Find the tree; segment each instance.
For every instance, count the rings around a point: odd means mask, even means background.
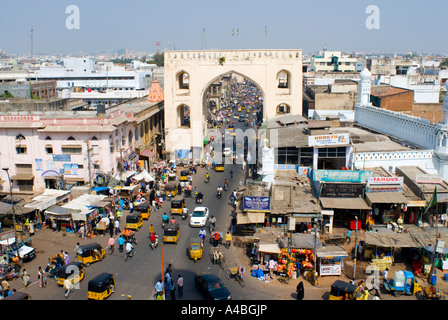
[[[447,68],[448,66],[448,58],[446,58],[440,63],[439,67]]]
[[[156,53],[152,58],[150,62],[150,63],[154,63],[159,67],[163,67],[164,65],[164,56],[163,52],[161,53]]]

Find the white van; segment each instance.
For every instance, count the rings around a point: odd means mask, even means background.
[[[7,254],[9,259],[12,259],[12,257],[17,256],[17,252],[16,239],[13,237],[8,239],[0,241],[0,254],[3,255]],[[18,239],[19,256],[21,260],[25,261],[29,261],[33,259],[35,256],[35,249],[32,247],[25,245],[21,239]]]

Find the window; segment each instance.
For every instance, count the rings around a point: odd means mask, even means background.
[[[189,74],[185,72],[180,72],[178,75],[177,80],[178,78],[178,89],[189,89]]]
[[[289,76],[288,72],[283,70],[278,73],[278,88],[289,88]]]
[[[293,147],[284,147],[280,148],[276,148],[275,151],[275,155],[277,158],[277,163],[280,164],[298,164],[298,149]]]
[[[319,148],[318,151],[318,157],[321,158],[337,158],[342,157],[340,158],[345,158],[346,154],[346,147],[338,147],[336,148]]]
[[[61,149],[63,154],[80,154],[82,153],[82,149],[81,146],[63,146]]]
[[[19,154],[25,154],[27,153],[27,149],[26,146],[16,146],[16,153]]]
[[[178,107],[178,112],[179,126],[184,127],[190,127],[190,108],[186,105],[182,105]]]
[[[15,139],[17,141],[22,141],[26,140],[24,136],[21,134],[20,134],[16,136]]]
[[[66,139],[69,141],[75,141],[76,139],[72,136],[70,136]]]
[[[51,141],[52,139],[52,138],[48,136],[44,139],[47,141]]]
[[[277,113],[281,113],[282,114],[286,113],[290,113],[290,107],[286,104],[280,104],[277,108]]]
[[[47,154],[53,154],[53,147],[51,146],[47,146],[46,145],[45,150]]]

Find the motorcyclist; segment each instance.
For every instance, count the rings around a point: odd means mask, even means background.
[[[216,218],[213,216],[212,215],[209,221],[210,222],[209,225],[209,230],[211,233],[211,230],[215,228],[216,222]]]
[[[199,236],[202,240],[202,243],[204,243],[204,240],[206,236],[206,230],[204,228],[201,228],[200,232],[199,230]]]
[[[134,248],[130,242],[127,242],[125,247],[126,251],[125,260],[126,260],[134,255]]]
[[[162,217],[162,222],[164,223],[168,223],[169,219],[168,215],[165,213],[164,214]]]
[[[207,172],[205,175],[205,180],[208,181],[209,181],[210,177],[210,174]]]
[[[217,188],[217,196],[220,198],[222,195],[223,188],[220,186]]]
[[[153,249],[157,247],[158,243],[158,236],[154,233],[156,232],[153,232],[150,237],[150,245]]]
[[[182,213],[182,219],[186,219],[188,216],[189,209],[186,207],[184,207]]]

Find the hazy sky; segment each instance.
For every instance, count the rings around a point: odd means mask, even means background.
[[[69,0],[3,0],[0,9],[0,48],[10,53],[30,53],[30,30],[34,28],[34,52],[62,54],[79,53],[92,53],[122,49],[148,51],[155,51],[159,41],[161,51],[169,48],[178,50],[199,49],[269,48],[274,49],[302,49],[306,52],[320,50],[325,46],[330,50],[391,52],[406,52],[411,51],[439,53],[448,52],[446,15],[448,11],[448,0],[321,0],[317,1],[289,0],[157,0]],[[79,9],[80,29],[67,29],[66,20],[71,15],[65,12],[68,5],[76,5]],[[366,21],[370,15],[365,9],[370,5],[376,5],[379,9],[379,29],[367,29]],[[205,40],[201,35],[205,27]],[[232,28],[235,34],[232,38]],[[265,25],[267,30],[266,40]]]

